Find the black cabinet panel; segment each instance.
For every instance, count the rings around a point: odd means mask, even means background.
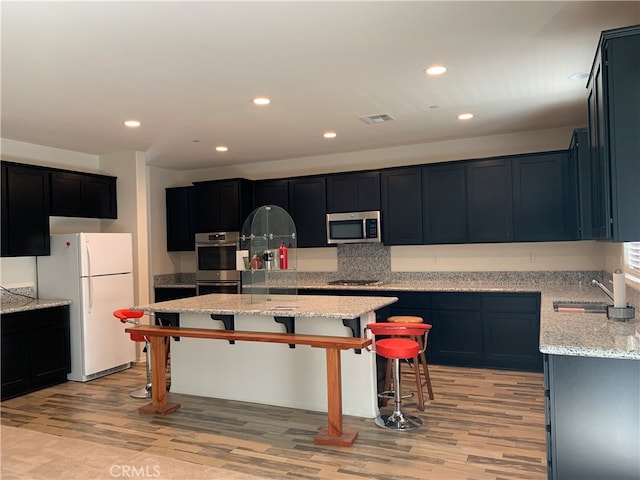
[[[49,240],[50,188],[48,169],[26,165],[2,162],[2,185],[1,244],[2,256],[27,256],[50,255]]]
[[[280,207],[289,212],[289,179],[278,179],[276,180],[266,180],[254,181],[253,187],[254,189],[254,209],[265,205],[275,205]]]
[[[326,181],[324,176],[312,177],[297,177],[289,181],[290,213],[297,230],[297,247],[319,247],[327,245],[326,232]]]
[[[547,426],[549,480],[623,480],[640,478],[640,409],[637,404],[640,388],[640,362],[632,360],[570,356],[548,355],[548,366],[545,370],[545,378],[549,391],[549,422]]]
[[[195,251],[195,220],[194,216],[195,204],[195,188],[191,186],[187,187],[166,188],[166,221],[167,243],[167,251]]]
[[[505,242],[513,240],[513,232],[512,221],[513,217],[512,194],[511,161],[505,157],[500,159],[474,161],[467,164],[468,237],[470,242]]]
[[[423,229],[424,243],[430,244],[463,243],[467,241],[467,211],[465,165],[461,163],[449,163],[428,166],[423,168],[422,172],[423,220]]]
[[[2,400],[35,390],[67,381],[67,374],[70,370],[69,306],[51,308],[5,314],[0,325],[2,332],[2,374]]]
[[[253,193],[252,182],[245,179],[229,179],[194,183],[195,191],[195,224],[197,232],[236,231],[241,231],[244,221],[253,209]]]
[[[373,172],[363,172],[343,174],[336,174],[327,176],[327,213],[334,213],[360,211],[373,211],[380,210],[380,173],[375,171]]]
[[[575,196],[577,188],[576,178],[571,176],[569,165],[570,156],[569,151],[560,151],[528,155],[515,158],[512,163],[513,185],[514,241],[551,241],[575,239],[576,215],[571,201]]]
[[[417,167],[384,170],[381,175],[382,209],[383,240],[386,245],[407,245],[423,243],[422,232],[422,169]]]
[[[591,163],[593,234],[594,238],[610,238],[619,242],[640,240],[640,195],[638,187],[640,183],[640,169],[638,161],[640,149],[640,107],[640,88],[640,25],[602,32],[600,40],[587,86],[588,90],[589,139]]]
[[[56,216],[94,218],[117,218],[117,208],[116,177],[77,172],[51,170],[51,215]]]
[[[591,161],[589,151],[588,130],[584,128],[574,130],[570,146],[571,158],[571,166],[575,169],[577,177],[577,191],[573,203],[573,209],[577,212],[576,237],[578,239],[586,240],[593,239],[592,218],[592,197]]]
[[[159,302],[166,301],[175,300],[183,298],[187,298],[196,296],[196,287],[190,288],[183,288],[176,287],[172,288],[154,288],[155,302]]]

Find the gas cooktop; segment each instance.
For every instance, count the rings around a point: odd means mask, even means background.
[[[330,285],[358,286],[363,286],[378,285],[384,282],[377,280],[334,280],[327,283]]]

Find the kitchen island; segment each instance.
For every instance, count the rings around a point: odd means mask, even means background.
[[[211,340],[204,338],[179,338],[171,341],[171,392],[212,397],[319,411],[329,410],[327,390],[328,361],[322,348],[310,348],[306,345],[277,343],[268,339],[268,334],[292,334],[317,338],[362,337],[367,324],[376,320],[376,312],[396,302],[396,297],[321,296],[281,297],[273,295],[270,300],[252,304],[250,295],[213,294],[135,307],[132,308],[160,316],[167,314],[179,317],[179,328],[239,332],[260,332],[266,339],[262,341]],[[341,410],[346,414],[374,419],[378,414],[376,368],[375,355],[365,349],[349,350],[341,349],[340,353],[342,401]]]

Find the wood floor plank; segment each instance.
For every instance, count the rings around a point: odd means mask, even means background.
[[[546,460],[543,376],[538,373],[430,366],[435,399],[427,402],[425,412],[418,411],[415,397],[403,402],[403,410],[422,419],[423,427],[409,432],[396,432],[375,427],[372,419],[344,416],[344,428],[359,431],[358,439],[352,447],[320,446],[312,442],[320,428],[326,428],[326,413],[169,393],[169,399],[183,404],[181,410],[166,416],[140,415],[136,409],[147,400],[132,399],[128,394],[145,383],[144,365],[138,365],[131,369],[85,383],[70,382],[1,403],[1,424],[92,442],[97,445],[123,446],[133,451],[160,455],[198,464],[275,479],[289,478],[310,479],[461,480],[546,480]],[[402,387],[408,390],[415,387],[413,377],[405,374]],[[392,402],[382,410],[392,410]]]

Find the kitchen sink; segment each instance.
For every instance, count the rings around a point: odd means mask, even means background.
[[[558,312],[581,313],[607,313],[607,304],[598,302],[572,301],[554,301],[553,304],[554,311]]]

